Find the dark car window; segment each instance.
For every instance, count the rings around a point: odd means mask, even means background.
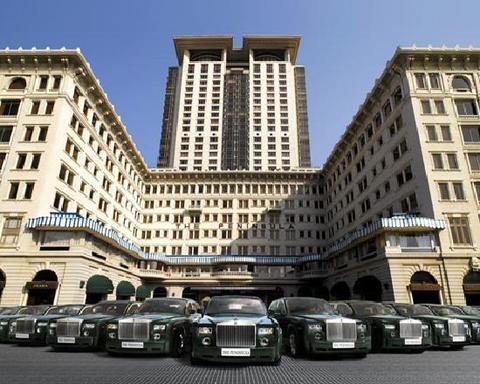
[[[100,303],[92,307],[90,314],[101,314],[116,315],[118,316],[123,315],[128,305],[128,303]]]
[[[131,315],[135,313],[137,313],[138,309],[139,309],[140,305],[139,303],[133,303],[127,310],[126,315]]]
[[[232,313],[240,313],[260,315],[266,315],[266,307],[260,299],[253,298],[227,297],[216,297],[211,299],[206,309],[205,314],[210,315]]]
[[[380,303],[356,302],[350,304],[354,311],[356,315],[364,316],[377,315],[397,315],[396,311],[392,308]]]
[[[186,304],[184,300],[168,299],[164,299],[160,300],[147,300],[141,305],[137,311],[137,313],[172,313],[184,315],[185,313],[185,308]]]
[[[94,313],[92,312],[94,305],[88,305],[86,306],[81,310],[79,314],[84,315],[90,314]]]
[[[20,309],[17,313],[17,314],[22,315],[42,315],[46,312],[49,307],[50,306],[31,306]]]
[[[479,309],[468,306],[464,306],[462,307],[461,307],[464,312],[469,315],[476,316],[480,316],[480,311]]]
[[[18,312],[20,308],[18,307],[12,307],[10,308],[4,308],[0,313],[0,315],[13,315],[17,313]]]
[[[82,305],[77,305],[79,306],[65,306],[53,307],[48,310],[45,314],[48,315],[66,315],[70,316],[72,315],[76,315],[80,312],[83,307]]]
[[[440,306],[432,306],[431,308],[434,313],[441,316],[443,316],[462,315],[463,314],[461,310],[457,308],[452,307]]]
[[[341,315],[345,316],[349,316],[353,315],[353,311],[352,310],[347,304],[341,303],[336,303],[335,305],[334,303],[334,307]]]
[[[434,315],[432,311],[427,307],[422,305],[394,305],[394,307],[400,315],[405,316],[417,316],[430,315]]]
[[[314,298],[289,298],[286,302],[288,311],[290,314],[307,313],[314,314],[312,313],[317,313],[334,314],[333,308],[331,307],[329,303],[322,299]]]

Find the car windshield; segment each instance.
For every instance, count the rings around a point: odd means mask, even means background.
[[[83,305],[79,305],[75,306],[61,306],[50,308],[46,313],[46,315],[66,315],[70,316],[72,315],[76,315],[80,312],[83,307]]]
[[[396,311],[392,308],[380,303],[356,302],[350,304],[354,310],[356,315],[364,316],[377,315],[397,315]]]
[[[286,300],[288,313],[292,314],[301,313],[307,313],[311,314],[315,313],[328,314],[334,314],[333,308],[331,307],[329,303],[322,299],[312,298],[290,298]]]
[[[400,305],[396,304],[398,305],[394,305],[394,307],[400,315],[405,316],[414,316],[433,315],[433,313],[429,308],[422,305],[411,305],[403,304],[405,305],[400,304]]]
[[[99,303],[91,308],[90,314],[100,314],[117,315],[123,315],[126,309],[129,304],[127,303]]]
[[[256,298],[245,298],[237,297],[239,298],[227,297],[214,297],[209,302],[206,309],[205,314],[209,315],[234,313],[237,314],[241,313],[259,315],[266,315],[266,307],[260,299]]]
[[[4,308],[2,309],[4,310],[0,311],[0,315],[12,315],[16,314],[19,310],[21,308],[17,307],[12,307],[10,308]]]
[[[186,303],[184,300],[166,299],[151,299],[153,300],[148,300],[143,303],[139,308],[136,313],[164,313],[185,314],[185,309]]]
[[[434,313],[441,316],[461,315],[463,314],[461,310],[457,308],[453,307],[439,306],[432,306],[431,308]]]
[[[471,315],[474,316],[480,316],[480,309],[468,306],[463,306],[461,307],[465,314]]]
[[[43,315],[49,307],[50,306],[30,306],[20,309],[17,313],[17,314],[22,315]]]

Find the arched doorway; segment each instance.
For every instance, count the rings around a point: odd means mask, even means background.
[[[37,272],[35,276],[31,281],[26,283],[26,289],[28,290],[28,294],[27,305],[53,304],[54,303],[56,291],[58,287],[58,278],[55,272],[51,270],[42,270]]]
[[[328,301],[330,299],[330,295],[327,287],[323,286],[317,286],[313,287],[313,297],[320,298],[324,299]]]
[[[330,296],[332,300],[347,300],[351,299],[351,295],[349,286],[344,282],[336,282],[332,287],[330,291]]]
[[[298,290],[298,296],[301,297],[310,297],[312,294],[310,287],[306,286],[301,286]]]
[[[186,287],[185,289],[184,287],[182,294],[182,298],[186,298],[194,300],[198,302],[201,296],[200,296],[198,292],[194,292],[191,287]]]
[[[92,275],[88,280],[86,286],[86,304],[95,304],[103,300],[106,300],[108,295],[109,294],[113,293],[114,289],[113,283],[110,279],[105,276],[101,275]]]
[[[463,286],[466,303],[468,305],[480,306],[480,271],[471,271],[467,274],[466,274],[463,280]]]
[[[359,299],[363,300],[382,301],[382,285],[380,281],[376,277],[372,276],[365,276],[358,279],[355,283],[353,289],[353,294]]]
[[[119,283],[116,288],[116,296],[117,300],[130,300],[134,295],[135,297],[135,287],[129,282],[124,280]]]
[[[6,284],[6,276],[4,272],[0,268],[0,299],[1,301],[2,294]]]
[[[440,304],[440,293],[441,287],[438,283],[436,279],[428,272],[424,271],[417,271],[411,276],[409,288],[411,292],[412,296],[413,303],[416,304],[428,303],[435,304]]]
[[[167,297],[167,292],[166,288],[162,286],[157,286],[153,291],[153,298],[158,298]]]
[[[136,290],[135,297],[137,301],[143,301],[146,299],[151,297],[151,290],[147,287],[144,285],[139,285]]]

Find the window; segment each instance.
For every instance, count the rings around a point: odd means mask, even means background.
[[[16,99],[2,99],[0,103],[0,115],[3,116],[16,116],[18,113],[19,108],[20,104],[20,100]]]
[[[55,76],[54,77],[54,81],[52,89],[54,90],[58,90],[60,87],[61,82],[62,78],[62,76],[57,75]]]
[[[463,76],[455,76],[452,81],[452,89],[458,92],[469,92],[470,90],[470,84],[468,80]]]
[[[444,100],[435,100],[434,102],[437,114],[444,114],[446,113],[445,108],[443,101]]]
[[[33,101],[32,104],[30,114],[35,115],[37,115],[39,112],[40,105],[40,101]]]
[[[461,128],[464,142],[469,143],[476,143],[480,142],[480,125],[462,125]]]
[[[25,131],[23,139],[25,141],[31,141],[32,139],[34,128],[33,126],[26,126],[25,129]]]
[[[26,159],[27,155],[24,153],[22,153],[18,155],[16,166],[16,169],[23,169],[25,165],[26,161]]]
[[[427,88],[425,74],[421,73],[416,73],[415,76],[416,88],[419,89],[425,89]]]
[[[476,103],[474,99],[456,99],[455,102],[457,109],[458,115],[463,116],[469,116],[478,115],[478,111]]]
[[[464,216],[460,217],[449,217],[449,223],[451,231],[453,243],[457,245],[471,245],[472,243],[469,225],[468,217]]]
[[[46,107],[45,114],[49,115],[53,113],[54,106],[55,102],[53,101],[48,101]]]
[[[442,137],[443,141],[452,141],[451,133],[450,128],[450,126],[446,125],[442,125],[441,128]]]
[[[445,169],[444,168],[442,156],[440,153],[434,153],[433,155],[432,153],[432,157],[434,168],[434,169],[439,170]]]
[[[395,107],[399,105],[401,101],[403,96],[402,95],[402,91],[400,87],[397,87],[394,92],[393,95],[394,103]]]
[[[11,126],[0,126],[0,143],[9,143],[10,141],[11,136],[13,127]]]
[[[16,199],[18,194],[19,186],[19,182],[11,182],[10,184],[10,188],[8,198],[11,199]]]
[[[44,76],[40,76],[39,90],[46,90],[48,82],[48,76],[42,75]]]
[[[69,200],[64,196],[61,194],[57,192],[56,192],[54,200],[54,207],[59,210],[64,212],[68,211]]]
[[[456,201],[457,200],[465,200],[465,197],[463,188],[463,184],[460,182],[454,182],[453,184],[453,188]]]
[[[25,89],[27,84],[25,79],[21,77],[17,77],[13,79],[12,80],[9,85],[9,90],[21,90]]]
[[[430,85],[431,89],[440,89],[440,78],[438,73],[430,73],[429,76],[430,81]]]
[[[38,141],[42,142],[46,141],[48,131],[48,127],[46,126],[42,126],[41,128],[40,126],[39,132]]]
[[[468,153],[468,157],[470,165],[470,169],[473,171],[480,171],[480,153]]]
[[[460,169],[459,168],[459,167],[456,153],[448,153],[447,156],[448,163],[449,169],[454,170]]]
[[[21,228],[22,218],[20,217],[6,217],[4,223],[0,240],[1,243],[5,244],[9,243],[12,244],[17,243]]]
[[[438,141],[438,138],[436,128],[434,125],[428,125],[426,126],[428,139],[430,141]]]
[[[3,169],[3,167],[5,163],[7,153],[5,152],[0,152],[0,173]]]
[[[439,190],[440,192],[440,196],[441,200],[450,200],[450,196],[449,187],[448,183],[444,182],[440,182],[442,183],[438,183]]]
[[[431,114],[432,112],[430,102],[429,100],[421,100],[422,112],[422,113],[427,114]]]
[[[34,188],[34,183],[32,182],[27,182],[25,185],[25,189],[23,198],[26,199],[31,199],[32,197],[33,192]]]
[[[480,182],[474,182],[473,185],[476,193],[477,201],[478,202],[480,203]]]
[[[38,169],[39,167],[40,157],[41,159],[41,154],[37,153],[33,153],[31,159],[30,169]]]

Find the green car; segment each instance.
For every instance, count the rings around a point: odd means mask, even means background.
[[[36,305],[38,306],[13,307],[9,310],[5,310],[0,316],[0,343],[6,343],[11,342],[9,335],[14,331],[16,325],[15,321],[19,318],[27,316],[38,315],[42,315],[52,306],[46,305]]]
[[[182,298],[156,298],[146,300],[133,315],[117,318],[107,322],[107,331],[106,350],[111,354],[128,353],[138,353],[171,354],[177,356],[183,355],[190,336],[191,324],[195,316],[199,317],[199,306],[195,301]]]
[[[344,316],[363,320],[369,324],[371,330],[372,344],[372,350],[377,351],[385,350],[414,351],[422,352],[432,346],[430,327],[428,324],[416,319],[399,316],[393,308],[389,307],[384,304],[370,301],[350,300],[331,303],[336,310]]]
[[[85,306],[83,305],[62,305],[58,306],[54,306],[48,309],[45,314],[31,315],[19,318],[15,320],[10,328],[9,336],[10,341],[20,344],[33,345],[46,345],[46,339],[48,331],[48,325],[50,320],[57,320],[61,318],[80,314]]]
[[[424,305],[418,304],[408,304],[390,303],[388,305],[395,309],[398,314],[402,316],[418,319],[429,324],[432,334],[432,345],[436,347],[448,347],[454,349],[460,349],[469,344],[468,325],[462,320],[458,318],[451,318],[434,314],[431,309]]]
[[[123,300],[115,301],[104,301],[90,307],[80,315],[51,320],[48,327],[47,344],[56,350],[74,350],[97,349],[104,347],[107,332],[106,327],[107,322],[117,317],[133,314],[139,307],[140,303]]]
[[[442,316],[464,320],[468,327],[468,336],[471,344],[480,344],[480,316],[475,312],[471,312],[475,309],[467,310],[462,309],[465,307],[450,305],[426,304],[432,311],[434,313],[440,316]],[[468,311],[471,313],[466,313]]]
[[[204,312],[203,316],[193,321],[192,330],[192,343],[191,360],[193,364],[201,360],[217,362],[257,362],[279,364],[281,360],[282,342],[282,332],[277,320],[267,315],[267,310],[260,298],[245,296],[216,296],[211,298]]]
[[[284,345],[286,345],[291,356],[299,356],[304,353],[311,354],[353,354],[363,357],[371,350],[371,336],[366,322],[341,316],[337,314],[327,301],[318,298],[302,297],[285,297],[273,301],[269,307],[268,313],[277,320],[281,327],[284,338]]]

